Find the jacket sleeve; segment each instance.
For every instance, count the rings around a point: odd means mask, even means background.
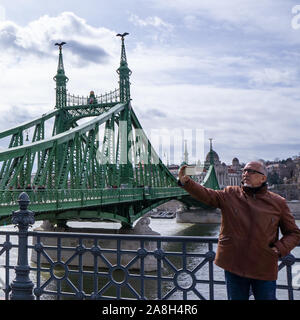
[[[224,201],[224,191],[220,190],[215,190],[208,188],[202,186],[191,179],[190,179],[183,185],[183,189],[184,189],[194,198],[212,207],[219,208],[221,208]]]
[[[283,257],[287,255],[293,248],[300,244],[300,230],[296,224],[295,221],[294,217],[290,211],[288,206],[285,200],[284,199],[282,206],[282,210],[281,217],[279,222],[279,226],[283,237],[279,240],[274,243],[274,246],[280,251],[280,255]]]

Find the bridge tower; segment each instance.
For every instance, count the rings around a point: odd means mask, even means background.
[[[132,132],[132,123],[130,89],[130,76],[132,73],[128,66],[125,46],[124,39],[129,33],[125,32],[125,33],[115,35],[121,37],[121,52],[120,65],[117,71],[119,77],[120,103],[126,103],[126,106],[120,117],[119,132],[123,133],[119,135],[118,144],[119,148],[117,156],[120,164],[120,179],[119,177],[120,184],[125,184],[130,187],[134,186],[133,185],[133,171],[132,162],[133,156],[131,136]]]
[[[128,64],[127,62],[125,46],[124,39],[129,33],[126,32],[122,34],[118,34],[116,35],[121,37],[121,52],[120,67],[116,70],[119,75],[119,79],[120,97],[120,102],[129,102],[130,100],[130,76],[133,72],[128,68]]]
[[[67,113],[64,109],[67,105],[67,90],[66,85],[69,80],[69,79],[65,74],[64,65],[63,63],[62,46],[67,43],[64,42],[60,42],[62,43],[56,43],[56,44],[59,48],[59,55],[57,73],[53,78],[56,83],[56,103],[55,108],[59,109],[60,110],[57,116],[56,115],[54,130],[53,135],[58,134],[64,132],[70,128],[66,128],[66,125]]]

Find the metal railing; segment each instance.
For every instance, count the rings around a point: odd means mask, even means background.
[[[87,105],[112,103],[119,102],[120,100],[120,93],[119,89],[115,89],[115,90],[96,96],[92,99],[88,96],[83,96],[67,94],[67,106],[72,106]]]
[[[1,276],[4,287],[4,298],[13,300],[20,299],[101,299],[110,300],[117,299],[160,300],[171,299],[182,300],[205,299],[226,299],[226,294],[224,274],[213,262],[218,239],[210,237],[191,237],[140,235],[104,234],[27,231],[34,222],[34,213],[28,210],[29,198],[26,193],[22,193],[19,198],[20,210],[12,212],[12,223],[18,227],[19,231],[0,231],[0,238],[4,239],[0,246],[0,265],[3,271]],[[293,282],[292,268],[300,259],[290,254],[279,261],[279,271],[285,274],[286,279],[277,284],[277,289],[286,291],[289,300],[294,300],[300,289]],[[29,264],[29,256],[33,262]]]

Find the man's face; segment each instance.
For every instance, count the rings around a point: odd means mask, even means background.
[[[254,170],[250,169],[244,169],[243,171],[242,178],[244,185],[244,186],[253,187],[258,187],[262,185],[267,179],[268,178],[264,175]]]

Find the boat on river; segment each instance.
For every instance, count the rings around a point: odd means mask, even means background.
[[[156,219],[171,219],[175,218],[176,214],[175,212],[167,211],[157,211],[159,212],[155,212],[151,213],[151,218]]]

